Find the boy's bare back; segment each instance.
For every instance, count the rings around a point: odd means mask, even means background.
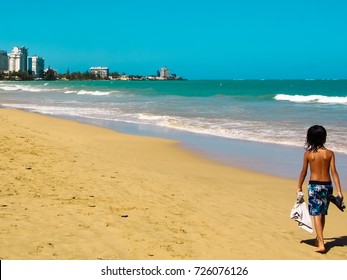
[[[334,165],[334,153],[330,150],[329,150],[324,147],[320,148],[316,151],[306,151],[305,156],[306,159],[310,166],[310,180],[326,182],[331,181],[330,173],[330,169],[332,164]]]

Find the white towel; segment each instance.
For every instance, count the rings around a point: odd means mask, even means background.
[[[300,191],[297,195],[297,199],[292,209],[290,214],[290,218],[296,220],[294,221],[298,222],[298,226],[302,228],[311,233],[313,232],[311,217],[310,216],[305,202],[303,196],[305,195],[301,192]]]

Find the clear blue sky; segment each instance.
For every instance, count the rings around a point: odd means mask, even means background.
[[[133,0],[128,1],[106,0],[97,1],[79,0],[60,1],[34,0],[15,0],[1,3],[0,49],[10,52],[13,46],[24,45],[29,48],[29,55],[38,55],[45,58],[46,64],[62,73],[70,67],[70,71],[86,71],[92,66],[107,66],[113,71],[144,75],[155,74],[160,67],[167,66],[172,72],[190,79],[287,78],[347,78],[347,0],[290,0],[286,1],[272,0],[216,0],[212,1],[198,0],[147,1]]]

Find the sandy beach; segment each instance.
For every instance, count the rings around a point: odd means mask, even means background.
[[[0,199],[0,259],[92,259],[130,259],[134,260],[145,259],[265,259],[269,260],[286,259],[315,259],[320,260],[347,259],[347,216],[334,206],[330,206],[325,233],[325,240],[328,252],[324,254],[315,253],[313,243],[315,235],[298,228],[297,224],[288,217],[295,201],[296,181],[259,174],[219,164],[179,147],[176,141],[122,134],[106,129],[69,121],[16,110],[0,109],[0,174],[1,178]]]

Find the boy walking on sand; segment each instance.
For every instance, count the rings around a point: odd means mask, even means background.
[[[324,146],[327,134],[325,128],[318,125],[314,125],[308,129],[306,141],[306,151],[303,158],[303,166],[300,175],[297,189],[297,193],[302,191],[302,186],[307,174],[308,166],[310,166],[310,178],[308,188],[308,206],[310,215],[313,216],[314,223],[316,234],[316,244],[317,248],[316,252],[325,253],[325,248],[323,236],[323,232],[325,224],[325,216],[327,212],[329,204],[329,196],[333,194],[333,189],[331,179],[331,175],[337,190],[338,195],[343,199],[341,189],[339,176],[335,164],[335,159],[334,152],[325,148]]]

